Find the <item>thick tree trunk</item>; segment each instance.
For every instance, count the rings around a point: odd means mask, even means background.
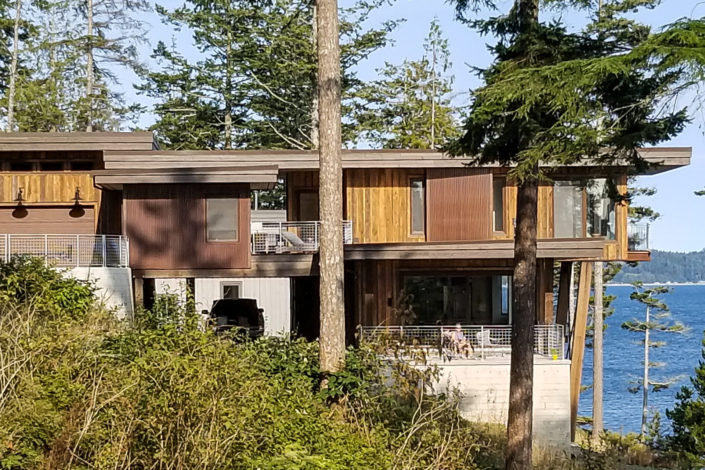
[[[506,454],[506,470],[530,469],[532,464],[532,432],[534,323],[537,309],[536,281],[537,271],[536,255],[538,180],[530,179],[519,184],[517,199],[517,222],[514,255],[515,263],[513,279],[513,318],[511,343],[510,390],[507,432],[508,438]]]
[[[87,30],[87,52],[86,73],[86,97],[88,105],[87,114],[87,119],[86,132],[92,132],[93,128],[93,98],[94,76],[94,68],[93,45],[93,0],[86,0]]]
[[[336,0],[317,0],[317,44],[318,66],[319,126],[319,197],[321,225],[320,236],[320,353],[321,369],[325,372],[337,372],[343,364],[345,347],[344,273],[343,254],[342,201],[341,122],[341,85],[338,12]]]
[[[13,44],[10,68],[10,78],[8,92],[7,132],[11,132],[14,127],[14,115],[15,99],[17,83],[17,70],[19,50],[19,33],[21,18],[21,0],[16,0],[15,9],[15,16],[13,30]]]
[[[319,149],[319,102],[317,81],[314,81],[313,86],[311,117],[311,134],[310,132],[311,145],[314,150]],[[312,29],[312,43],[314,48],[316,49],[318,38],[317,15],[318,7],[314,4],[313,8]]]
[[[594,329],[593,336],[593,419],[592,440],[595,445],[599,444],[602,431],[604,427],[603,420],[603,262],[596,262],[594,265],[594,299],[593,322]]]

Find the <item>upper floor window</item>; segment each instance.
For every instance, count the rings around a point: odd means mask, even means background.
[[[238,211],[239,201],[237,198],[211,198],[206,200],[206,221],[207,241],[238,241],[238,223],[239,215]]]
[[[410,180],[410,203],[411,235],[423,235],[425,232],[425,183],[423,177],[415,177]]]
[[[554,238],[583,238],[597,236],[601,236],[611,240],[615,238],[615,201],[610,195],[608,179],[600,178],[584,181],[556,181],[554,188]]]
[[[493,178],[493,231],[498,232],[504,232],[504,199],[503,192],[506,180],[503,178]]]

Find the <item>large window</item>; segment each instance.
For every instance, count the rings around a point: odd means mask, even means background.
[[[238,241],[238,220],[239,216],[238,211],[239,200],[235,198],[216,198],[206,200],[206,219],[207,241]]]
[[[410,202],[411,212],[410,216],[411,220],[411,235],[423,235],[425,232],[425,195],[424,178],[420,177],[411,178],[410,183],[411,190],[410,195]]]
[[[503,192],[506,180],[503,178],[493,178],[493,230],[497,232],[504,232],[504,226],[503,215],[504,209],[504,201]]]
[[[615,201],[610,196],[610,183],[608,179],[601,178],[584,181],[556,181],[554,188],[554,238],[584,238],[598,236],[610,239],[615,239]]]

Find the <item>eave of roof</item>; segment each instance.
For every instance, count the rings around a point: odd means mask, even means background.
[[[104,155],[105,167],[109,169],[121,169],[136,168],[145,169],[168,168],[201,168],[231,165],[275,164],[283,171],[317,170],[319,166],[317,151],[261,150],[232,150],[230,151],[156,151],[146,152],[124,151],[106,151]],[[463,168],[468,166],[470,159],[461,157],[453,158],[435,150],[342,150],[342,167],[347,169],[360,168]],[[641,148],[640,153],[647,162],[659,165],[646,172],[650,174],[669,170],[690,164],[692,148]],[[591,168],[590,162],[587,161],[565,166],[573,168]],[[499,164],[481,165],[486,168],[500,168]],[[613,167],[623,167],[627,165],[616,162]]]
[[[272,187],[277,181],[279,168],[275,165],[261,166],[251,166],[236,166],[200,168],[188,168],[136,169],[98,170],[93,172],[94,183],[97,187],[105,189],[122,189],[124,184],[175,184],[224,183],[249,184],[252,189],[266,189]]]
[[[7,151],[104,151],[108,150],[117,151],[151,151],[158,148],[151,132],[15,132],[11,133],[0,133],[0,152]]]

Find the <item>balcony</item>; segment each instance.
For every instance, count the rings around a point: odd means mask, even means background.
[[[319,248],[320,221],[270,222],[255,222],[251,223],[252,243],[252,254],[289,253],[310,253],[317,252]],[[345,244],[352,244],[352,221],[343,221],[343,239]]]
[[[50,265],[63,268],[88,267],[129,267],[129,242],[127,237],[116,235],[79,235],[7,234],[0,234],[0,258],[5,262],[16,256],[29,256],[43,258]]]
[[[423,351],[426,359],[447,361],[455,359],[472,360],[484,360],[503,357],[511,355],[511,326],[475,325],[464,325],[458,326],[447,325],[445,326],[366,326],[360,327],[360,342],[374,345],[389,355],[395,355],[401,351],[403,355]],[[534,325],[534,355],[554,360],[564,359],[564,325]]]

